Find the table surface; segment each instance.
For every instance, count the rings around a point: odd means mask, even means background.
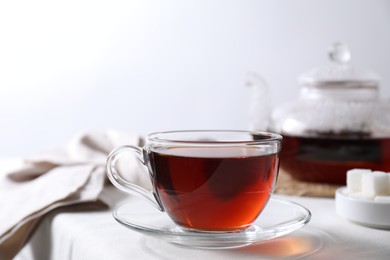
[[[124,199],[133,199],[111,187],[106,187],[103,196],[109,199],[110,209],[98,211],[60,211],[54,212],[45,217],[29,242],[16,257],[17,260],[26,259],[114,259],[118,260],[125,259],[236,259],[345,259],[346,255],[350,259],[390,259],[390,230],[376,229],[358,225],[343,218],[336,213],[334,199],[275,195],[276,197],[296,202],[308,208],[312,214],[312,218],[309,224],[301,229],[284,236],[265,242],[237,249],[210,250],[192,249],[179,246],[147,236],[126,228],[116,222],[112,216],[113,209]]]

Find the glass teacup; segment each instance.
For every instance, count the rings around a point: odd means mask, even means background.
[[[233,232],[245,229],[253,223],[265,207],[273,191],[277,179],[279,164],[279,152],[281,148],[281,136],[276,134],[251,131],[239,131],[200,130],[196,131],[175,131],[155,133],[148,135],[145,146],[141,148],[136,146],[123,146],[112,151],[107,160],[107,174],[111,182],[118,188],[123,191],[140,195],[145,198],[161,211],[165,211],[176,224],[184,228],[204,232]],[[152,184],[153,189],[149,191],[126,180],[122,177],[117,169],[116,164],[121,155],[127,153],[134,155],[147,167]]]

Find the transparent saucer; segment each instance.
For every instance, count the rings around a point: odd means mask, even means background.
[[[242,231],[236,232],[227,232],[209,233],[192,231],[183,229],[175,224],[164,212],[160,212],[152,206],[142,201],[132,201],[121,205],[114,210],[113,215],[118,222],[128,228],[146,235],[164,240],[168,242],[183,246],[196,248],[211,249],[237,248],[270,240],[287,234],[303,227],[310,221],[311,217],[310,211],[297,203],[272,197],[263,211],[252,226]]]

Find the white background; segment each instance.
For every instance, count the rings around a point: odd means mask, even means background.
[[[373,69],[382,77],[381,93],[384,98],[390,97],[390,0],[297,0],[293,1],[271,0],[257,0],[132,1],[128,0],[100,1],[1,1],[0,7],[0,156],[22,156],[64,144],[79,131],[101,131],[112,128],[144,135],[150,132],[162,130],[208,128],[247,129],[250,90],[244,86],[248,71],[256,71],[268,81],[271,91],[270,100],[274,107],[298,96],[297,77],[308,69],[328,64],[327,49],[335,40],[350,44],[353,64],[357,67]]]

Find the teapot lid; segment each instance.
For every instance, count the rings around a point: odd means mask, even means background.
[[[329,88],[329,87],[362,88],[378,88],[379,82],[379,77],[373,72],[366,70],[359,70],[355,68],[350,64],[351,54],[350,50],[347,44],[339,42],[337,42],[332,45],[328,54],[331,64],[325,67],[313,69],[304,74],[299,77],[299,83],[304,86],[320,88],[324,87]]]

